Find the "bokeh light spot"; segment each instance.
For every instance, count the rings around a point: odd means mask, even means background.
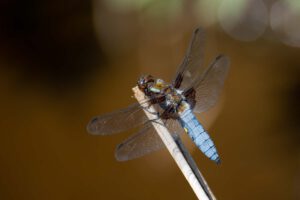
[[[259,0],[224,0],[219,7],[219,11],[218,15],[221,26],[225,31],[228,34],[232,37],[238,40],[245,41],[253,41],[260,37],[264,32],[267,26],[268,22],[268,12],[266,7],[263,1]]]
[[[278,36],[282,41],[284,43],[291,46],[300,47],[300,29],[299,25],[300,17],[300,2],[298,1],[277,1],[272,5],[270,13],[270,24],[273,31],[277,33]]]

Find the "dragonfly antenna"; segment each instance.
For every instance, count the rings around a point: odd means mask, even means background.
[[[183,145],[179,137],[172,138],[172,136],[166,127],[161,125],[164,122],[160,119],[157,119],[157,114],[153,114],[157,112],[153,106],[151,105],[147,106],[147,111],[144,109],[146,115],[149,119],[160,137],[165,145],[185,177],[198,198],[202,200],[212,200],[216,199],[207,184],[199,170],[193,160],[191,156]],[[137,86],[133,88],[134,95],[137,100],[140,104],[144,104],[148,100],[142,91],[141,92]]]

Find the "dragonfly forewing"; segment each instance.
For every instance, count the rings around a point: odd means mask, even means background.
[[[183,89],[187,88],[191,85],[192,85],[199,75],[200,75],[205,71],[205,67],[203,65],[204,49],[205,33],[203,29],[199,28],[197,29],[196,29],[194,33],[188,49],[180,66],[179,67],[173,80],[173,84],[176,88]]]
[[[124,109],[98,116],[94,117],[89,123],[87,127],[88,132],[93,135],[108,135],[118,133],[126,130],[132,128],[136,127],[146,122],[148,119],[145,114],[143,110],[143,108],[139,103],[135,103]]]

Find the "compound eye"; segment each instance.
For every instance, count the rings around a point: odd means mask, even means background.
[[[138,82],[138,83],[142,85],[142,83],[143,85],[145,81],[144,78],[140,78]]]

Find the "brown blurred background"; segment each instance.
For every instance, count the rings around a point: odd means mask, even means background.
[[[142,199],[196,199],[180,171],[165,150],[129,162],[117,162],[114,157],[115,146],[127,137],[133,131],[109,137],[96,137],[87,134],[85,128],[90,117],[124,107],[134,101],[131,90],[140,74],[147,73],[170,80],[182,58],[192,33],[196,27],[202,26],[207,32],[205,63],[209,63],[218,53],[222,52],[231,58],[231,67],[220,102],[216,107],[199,118],[209,131],[217,146],[223,162],[219,167],[206,158],[184,137],[201,171],[218,199],[300,199],[300,159],[299,155],[300,107],[300,5],[298,1],[254,0],[164,0],[128,0],[60,1],[56,0],[34,1],[3,0],[0,4],[0,115],[0,199]]]

